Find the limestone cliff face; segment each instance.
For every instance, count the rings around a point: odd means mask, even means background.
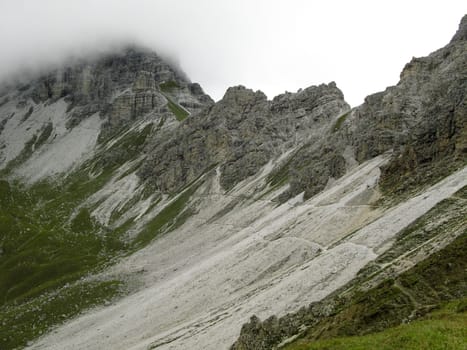
[[[16,173],[31,183],[51,174],[47,169],[53,169],[54,174],[69,170],[77,164],[92,156],[97,149],[118,135],[139,133],[147,123],[147,134],[154,133],[149,139],[162,139],[168,137],[173,129],[184,119],[213,104],[211,98],[205,94],[199,84],[191,83],[182,72],[168,64],[155,53],[142,48],[132,47],[102,56],[79,61],[51,71],[25,83],[5,87],[0,94],[0,168]],[[134,145],[108,150],[99,160],[100,168],[125,161],[131,161],[133,157],[144,158],[144,151],[132,156],[128,150]],[[66,163],[66,167],[58,166],[62,160]],[[73,148],[73,152],[66,151],[67,147]],[[70,142],[76,142],[73,147],[68,146]],[[136,147],[142,150],[144,143]]]
[[[383,182],[400,192],[426,175],[427,167],[435,179],[445,169],[447,160],[453,166],[466,159],[466,111],[465,93],[467,85],[465,22],[464,18],[457,34],[447,46],[424,58],[415,58],[402,70],[400,83],[381,92],[368,96],[362,105],[350,111],[339,89],[333,84],[316,86],[294,93],[286,93],[268,101],[265,95],[240,86],[228,89],[223,99],[182,124],[166,142],[153,144],[149,149],[151,158],[140,172],[142,177],[151,181],[163,192],[174,192],[216,165],[221,167],[221,183],[224,189],[230,189],[238,182],[256,173],[269,161],[287,151],[292,151],[289,160],[275,172],[284,174],[291,187],[281,195],[282,201],[304,191],[307,198],[321,191],[331,179],[338,178],[353,166],[387,151],[393,150],[393,158],[383,172]]]
[[[313,86],[296,93],[288,93],[278,96],[269,102],[261,91],[255,92],[242,86],[229,88],[222,100],[181,124],[167,142],[161,144],[156,142],[150,152],[151,158],[140,172],[142,176],[155,184],[162,192],[172,192],[193,180],[214,166],[221,166],[221,184],[224,189],[229,189],[245,178],[255,174],[271,159],[290,149],[303,144],[311,137],[316,136],[324,128],[329,125],[333,118],[349,109],[340,90],[332,83],[328,85]]]
[[[367,97],[364,104],[355,110],[349,119],[347,130],[353,133],[352,142],[356,152],[356,158],[360,161],[370,158],[377,154],[389,149],[394,149],[395,153],[392,161],[385,170],[384,176],[403,183],[406,175],[417,177],[426,176],[419,171],[429,166],[433,166],[435,172],[446,166],[446,161],[449,157],[451,162],[465,161],[467,153],[467,104],[466,100],[467,82],[467,45],[466,34],[467,20],[465,16],[457,33],[448,45],[426,57],[413,59],[402,71],[400,81],[396,86],[388,88],[385,92]]]
[[[128,48],[117,54],[110,54],[92,61],[79,63],[68,67],[57,70],[41,77],[30,86],[22,87],[27,91],[24,95],[25,99],[31,98],[35,103],[49,102],[63,98],[70,104],[68,108],[72,115],[72,119],[69,123],[70,128],[95,112],[100,112],[103,117],[107,118],[110,126],[114,127],[127,125],[132,121],[152,111],[168,112],[168,100],[181,105],[190,112],[194,113],[213,102],[203,91],[198,84],[194,84],[188,81],[184,74],[169,65],[155,53],[141,48]]]
[[[467,148],[467,105],[466,101],[467,81],[467,45],[466,34],[467,20],[464,16],[457,34],[447,46],[423,58],[414,58],[402,71],[400,81],[396,86],[389,87],[384,91],[368,96],[363,104],[347,114],[341,116],[323,137],[312,140],[295,154],[288,166],[290,189],[284,199],[305,190],[306,196],[311,196],[322,190],[330,178],[339,177],[356,162],[364,161],[390,150],[394,151],[392,160],[383,170],[382,184],[395,191],[402,192],[414,185],[429,178],[435,179],[446,175],[456,167],[465,163]]]
[[[366,98],[364,103],[338,119],[325,138],[311,142],[297,152],[289,163],[291,187],[288,196],[304,189],[312,195],[323,188],[327,178],[337,175],[354,162],[362,162],[389,150],[393,152],[388,164],[383,168],[380,183],[384,188],[393,190],[396,195],[411,189],[414,185],[432,182],[451,173],[455,169],[467,164],[467,105],[466,101],[467,81],[467,16],[463,17],[458,31],[448,45],[426,57],[412,59],[403,70],[398,84]],[[363,334],[382,330],[427,313],[431,306],[456,298],[465,297],[465,271],[453,267],[465,260],[461,255],[465,248],[465,218],[458,221],[453,216],[465,217],[462,203],[465,193],[465,188],[456,194],[461,198],[444,202],[399,235],[391,250],[376,263],[361,270],[357,278],[334,294],[295,313],[279,318],[272,316],[263,322],[254,316],[243,326],[240,336],[231,349],[275,349],[287,339],[300,335],[312,343],[315,339]],[[427,243],[430,238],[440,233],[458,238],[440,252],[434,254],[428,249],[423,253],[421,242]],[[406,262],[386,270],[384,266],[392,266],[388,261],[395,260],[405,253]],[[406,254],[412,249],[418,249],[416,254]],[[436,279],[443,275],[443,283]]]

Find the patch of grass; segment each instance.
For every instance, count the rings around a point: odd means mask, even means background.
[[[59,307],[53,306],[56,300],[45,297],[60,290],[102,267],[126,248],[112,232],[105,234],[97,234],[102,228],[91,219],[89,210],[84,208],[69,222],[70,217],[82,202],[108,182],[113,173],[111,169],[104,170],[97,177],[88,177],[90,164],[88,162],[85,167],[64,180],[59,191],[56,185],[45,182],[38,183],[26,189],[17,184],[0,179],[0,326],[0,344],[10,344],[6,346],[0,345],[0,349],[9,349],[12,344],[21,344],[39,334],[37,330],[43,325],[52,325],[70,316],[69,312],[61,312]],[[69,304],[76,308],[77,312],[90,303],[99,302],[100,290],[91,286],[88,291],[81,291],[86,295],[81,304],[74,301],[75,294],[61,294],[63,304]],[[48,310],[39,323],[34,313],[42,310]],[[19,321],[13,315],[22,313],[30,315]]]
[[[111,300],[116,296],[120,294],[121,282],[117,281],[95,281],[68,285],[55,292],[43,295],[28,303],[8,305],[0,308],[0,349],[13,349],[26,346],[28,342],[47,332],[52,327],[62,323],[67,319],[77,315],[83,311],[92,307]]]
[[[165,93],[171,92],[175,89],[181,88],[180,87],[176,81],[172,80],[169,81],[164,82],[160,84],[159,83],[159,87],[162,92],[167,92]]]
[[[312,323],[302,338],[285,349],[302,349],[294,346],[306,344],[307,348],[313,349],[310,345],[329,338],[329,344],[338,337],[361,336],[376,332],[386,331],[389,327],[395,327],[401,324],[421,317],[441,305],[457,300],[459,310],[462,311],[466,299],[467,283],[465,279],[465,271],[467,264],[466,250],[467,246],[467,234],[459,236],[445,248],[420,262],[412,268],[393,279],[388,278],[376,286],[368,290],[358,288],[361,284],[357,282],[355,288],[339,298],[331,297],[334,304],[334,310],[330,316],[313,319]]]
[[[411,159],[415,157],[410,147],[408,147],[399,157],[393,157],[389,163],[381,168],[382,174],[379,182],[380,188],[384,196],[380,199],[380,204],[388,207],[404,201],[438,182],[467,165],[467,158],[464,156],[447,156],[422,164],[416,164]]]
[[[339,117],[336,121],[332,129],[334,131],[332,132],[337,132],[341,127],[344,122],[348,116],[349,116],[350,112],[347,112]]]
[[[153,240],[158,235],[164,232],[167,232],[179,226],[188,218],[187,216],[189,212],[183,213],[188,210],[186,207],[187,202],[198,187],[194,184],[175,199],[172,203],[168,205],[152,220],[145,227],[139,234],[135,240],[134,243],[136,247],[144,246]]]
[[[109,249],[106,245],[106,241],[101,236],[89,231],[82,232],[78,234],[68,231],[66,223],[39,211],[28,215],[15,210],[2,215],[3,232],[1,234],[1,238],[3,254],[0,259],[0,305],[11,302],[17,303],[25,301],[79,278],[106,261],[106,256]]]
[[[132,148],[136,150],[140,150],[142,146],[144,146],[148,136],[151,134],[153,128],[153,124],[149,123],[140,131],[135,131],[131,133],[126,137],[119,143],[119,147],[130,148]]]
[[[385,330],[385,331],[362,336],[348,337],[343,337],[304,344],[299,343],[286,347],[287,350],[322,350],[326,349],[341,350],[356,350],[371,349],[394,350],[404,349],[409,350],[432,349],[434,350],[439,349],[455,350],[467,348],[467,312],[457,313],[455,305],[466,302],[466,298],[462,301],[459,301],[449,304],[441,310],[429,314],[425,319]]]
[[[165,123],[165,117],[162,116],[158,124],[157,128],[160,129],[162,128]]]
[[[0,179],[0,205],[8,207],[10,205],[12,193],[10,183],[6,180]]]
[[[19,183],[0,179],[0,349],[9,349],[23,345],[57,324],[87,308],[107,300],[116,293],[120,282],[81,282],[82,278],[99,271],[120,256],[134,251],[135,247],[125,243],[123,239],[134,221],[129,220],[120,227],[113,230],[103,227],[91,217],[91,208],[82,207],[83,202],[106,185],[121,165],[138,157],[144,149],[148,135],[152,132],[153,124],[148,124],[141,130],[135,130],[123,135],[112,147],[98,149],[95,157],[85,162],[80,168],[57,183],[40,182],[26,188]],[[46,142],[54,127],[47,124],[39,133],[29,140],[20,155],[9,164],[7,170],[0,175],[5,175],[28,158],[35,147]],[[171,209],[178,213],[170,225],[176,225],[188,213],[177,200]],[[145,242],[140,242],[138,248],[144,246]]]
[[[34,144],[36,143],[37,139],[37,135],[33,135],[25,144],[24,148],[23,149],[18,156],[10,161],[5,168],[0,171],[0,176],[5,176],[11,173],[11,170],[24,162],[32,155],[33,151]]]
[[[195,211],[191,208],[185,208],[187,209],[181,211],[180,213],[176,218],[174,222],[170,227],[170,230],[174,230],[183,225],[191,216],[195,214]]]
[[[34,150],[38,148],[44,144],[50,136],[53,130],[53,126],[52,123],[48,123],[40,130],[38,135],[36,134],[31,137],[25,144],[23,149],[18,156],[10,161],[5,168],[0,171],[0,176],[6,176],[10,174],[13,169],[23,163],[29,158],[30,158]]]
[[[467,312],[467,298],[465,298],[460,301],[459,302],[456,307],[456,312],[459,313],[463,313]]]
[[[133,130],[122,135],[115,137],[120,137],[120,139],[108,149],[97,155],[98,161],[94,163],[94,166],[99,169],[110,170],[116,170],[117,168],[125,163],[134,159],[141,155],[144,150],[148,136],[153,132],[153,124],[149,123],[141,130]]]
[[[282,165],[276,170],[268,176],[267,181],[270,185],[271,187],[276,188],[282,185],[288,181],[290,164],[292,160],[292,156],[286,163]]]
[[[460,199],[467,190],[467,186],[454,193],[453,197],[444,200],[437,204],[437,205],[398,234],[396,241],[390,249],[378,258],[375,262],[383,264],[393,260],[405,252],[415,249],[416,247],[434,237],[439,236],[448,231],[454,232],[460,230],[465,229],[466,224],[467,208],[464,203],[465,200]]]
[[[88,233],[92,231],[95,227],[95,223],[93,219],[91,217],[89,210],[86,208],[82,208],[74,218],[72,219],[71,224],[71,230],[76,233]]]
[[[168,100],[168,107],[170,110],[176,117],[179,121],[182,121],[187,118],[189,114],[185,109],[181,107],[177,104],[172,101],[171,99],[167,98]]]

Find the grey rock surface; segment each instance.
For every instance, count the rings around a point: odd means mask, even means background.
[[[306,197],[312,196],[324,188],[329,179],[341,176],[352,161],[362,162],[390,150],[394,151],[392,160],[383,170],[382,183],[391,191],[403,192],[413,186],[430,178],[434,180],[446,175],[457,166],[465,163],[467,151],[467,104],[466,100],[467,82],[467,46],[466,35],[467,17],[464,17],[457,33],[447,46],[423,58],[414,58],[403,70],[398,84],[378,93],[368,96],[363,104],[335,121],[335,125],[319,138],[311,140],[295,154],[288,165],[289,181],[291,185],[289,192],[284,194],[284,199],[305,190]]]
[[[150,151],[151,157],[140,173],[143,178],[153,182],[162,192],[174,192],[215,166],[221,166],[221,184],[227,191],[240,181],[254,174],[271,159],[278,156],[287,150],[302,144],[311,137],[317,137],[322,128],[328,126],[336,116],[349,109],[348,104],[344,101],[342,92],[332,83],[327,85],[313,86],[296,93],[287,93],[280,95],[269,101],[261,91],[254,91],[241,86],[229,88],[222,99],[217,103],[182,123],[165,143],[156,142]]]
[[[382,173],[382,186],[397,186],[396,191],[408,190],[413,183],[422,183],[427,178],[435,178],[450,172],[454,166],[464,166],[467,162],[467,106],[466,102],[467,80],[467,16],[463,17],[458,31],[448,45],[426,57],[412,59],[403,70],[398,84],[381,92],[368,96],[362,105],[354,109],[339,121],[324,139],[309,143],[294,155],[289,165],[292,194],[304,188],[314,194],[325,185],[326,179],[342,172],[348,162],[346,150],[353,149],[352,157],[361,162],[389,150],[393,150],[392,158]],[[274,349],[286,339],[304,332],[300,327],[311,327],[342,310],[338,308],[344,288],[323,300],[281,318],[271,317],[263,321],[254,316],[242,328],[240,336],[231,349],[242,350]],[[364,273],[362,279],[350,282],[358,286],[368,277]],[[445,221],[445,214],[441,214],[440,226]],[[426,228],[416,226],[426,234]],[[317,329],[316,334],[327,330]],[[442,231],[451,229],[444,227]],[[393,283],[392,279],[385,282]]]
[[[31,99],[35,103],[50,103],[61,98],[65,98],[69,105],[68,110],[71,114],[71,119],[67,126],[71,128],[76,126],[84,119],[97,112],[108,121],[107,125],[114,129],[118,127],[127,126],[137,119],[153,111],[161,113],[169,112],[167,95],[163,92],[161,87],[164,83],[171,82],[177,86],[170,93],[171,100],[177,104],[188,101],[185,107],[190,113],[196,113],[203,107],[213,103],[209,96],[205,94],[199,85],[191,82],[186,78],[184,73],[170,66],[154,52],[138,47],[129,47],[118,53],[110,54],[92,60],[78,62],[72,65],[55,70],[36,79],[32,84],[24,85],[18,89],[25,100]]]
[[[280,287],[246,303],[251,303],[229,327],[230,337],[222,345],[228,346],[244,321],[254,312],[263,317],[286,310],[298,310],[307,297],[321,298],[338,277],[328,277],[318,282],[309,281],[315,271],[325,271],[324,276],[333,276],[338,269],[351,279],[375,251],[371,241],[381,239],[385,244],[420,215],[418,211],[409,215],[414,202],[405,202],[391,219],[385,218],[365,232],[365,239],[353,241],[344,250],[331,253],[327,264],[302,266],[313,274],[304,275],[294,259],[299,256],[299,264],[308,264],[312,252],[332,251],[332,246],[353,235],[361,223],[374,222],[375,213],[361,214],[374,205],[382,189],[398,193],[447,175],[466,163],[467,143],[465,94],[467,77],[466,52],[466,16],[458,32],[447,46],[425,58],[414,58],[404,69],[397,85],[367,97],[364,104],[351,110],[335,83],[312,86],[294,93],[287,92],[269,101],[263,93],[240,86],[229,88],[221,101],[214,103],[198,84],[190,82],[183,73],[168,64],[153,52],[135,48],[58,69],[29,82],[0,90],[0,164],[13,164],[4,172],[15,181],[25,174],[35,179],[64,179],[68,175],[78,175],[69,188],[73,194],[86,188],[86,201],[72,204],[77,209],[83,206],[102,224],[104,232],[118,232],[125,241],[137,240],[138,248],[160,237],[168,237],[165,247],[160,240],[145,251],[136,265],[122,266],[125,273],[152,270],[151,283],[170,282],[181,274],[188,277],[196,270],[201,276],[189,277],[177,291],[188,304],[214,320],[213,326],[224,321],[204,306],[215,300],[218,306],[238,291],[237,279],[244,286],[262,293],[277,282],[261,284],[287,264],[285,275],[300,272]],[[300,333],[302,327],[330,316],[339,300],[330,299],[281,318],[273,316],[262,322],[255,316],[243,329],[235,349],[271,349],[286,338]],[[173,292],[158,300],[159,287],[146,290],[147,301],[127,304],[136,324],[148,325],[157,318],[178,327],[181,319],[186,324],[187,312],[176,299],[172,305]],[[463,184],[464,172],[454,178],[431,197],[417,196],[421,211],[448,197],[446,193]],[[303,192],[310,198],[329,185],[327,198],[302,203],[301,196],[280,207],[275,204]],[[380,167],[390,156],[378,157],[370,172],[362,171],[358,164],[391,150],[392,154],[380,177]],[[221,270],[217,260],[210,260],[214,247],[230,258]],[[213,334],[224,336],[227,327],[218,332],[201,333],[206,345]],[[148,306],[153,308],[152,318],[140,319],[141,311]],[[141,341],[141,328],[133,327],[135,337],[124,341]],[[112,341],[121,348],[127,345],[119,342],[129,333],[122,333]],[[340,263],[333,259],[346,252],[353,255]],[[184,337],[168,336],[170,348]],[[240,242],[246,240],[246,245],[234,246],[231,239],[236,234]],[[449,213],[462,213],[463,199]],[[443,227],[447,216],[442,212],[436,221]],[[78,327],[72,336],[80,339],[84,327]],[[63,222],[66,226],[76,213],[70,211]],[[286,296],[280,305],[274,302],[274,296]],[[347,176],[333,184],[333,180],[344,175],[357,176],[350,181]],[[238,305],[233,301],[232,315],[238,316]],[[338,222],[354,221],[345,230]],[[417,236],[427,240],[424,226]],[[354,254],[354,246],[364,251],[362,255]],[[109,337],[116,334],[113,328],[106,328]],[[155,334],[146,330],[147,341]],[[359,263],[349,271],[344,270],[355,262]],[[188,270],[194,262],[200,269]],[[99,341],[107,338],[94,332]],[[204,293],[219,288],[221,293]],[[34,177],[46,168],[43,177]],[[296,295],[289,291],[297,286]],[[374,212],[385,210],[380,205]],[[197,344],[193,337],[188,344]],[[256,280],[258,289],[250,283]]]

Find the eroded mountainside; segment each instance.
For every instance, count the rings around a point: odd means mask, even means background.
[[[271,317],[263,323],[255,317],[242,330],[242,334],[232,349],[274,349],[289,337],[289,342],[299,336],[306,339],[297,341],[296,348],[300,348],[300,344],[310,344],[318,339],[369,333],[410,321],[425,314],[447,300],[465,297],[465,269],[462,265],[465,258],[460,256],[465,246],[467,223],[465,212],[465,186],[460,193],[435,208],[399,234],[394,246],[366,268],[359,272],[360,277],[322,301],[283,318]],[[339,121],[328,144],[330,148],[341,150],[352,144],[356,160],[360,162],[392,149],[391,159],[382,169],[380,184],[387,198],[394,198],[398,201],[410,197],[407,193],[421,188],[442,178],[456,169],[464,167],[467,159],[467,103],[465,94],[467,86],[467,16],[463,17],[457,33],[447,46],[423,58],[415,58],[402,70],[400,83],[384,91],[367,97],[362,105],[354,109]],[[442,237],[459,237],[438,255],[421,262],[425,256],[445,245]],[[309,166],[320,164],[326,152],[319,154],[316,149],[313,155],[317,160]],[[296,349],[293,344],[287,348]]]
[[[149,119],[158,119],[161,127],[167,119],[169,124],[177,124],[172,122],[173,118],[180,120],[204,107],[213,103],[197,84],[190,83],[182,75],[162,61],[156,54],[140,49],[129,48],[118,54],[105,56],[90,62],[77,63],[73,66],[59,69],[30,82],[13,88],[4,88],[0,103],[2,105],[0,166],[2,170],[10,166],[19,175],[34,182],[45,177],[68,171],[70,167],[90,157],[97,144],[122,131],[128,131],[144,118]],[[55,164],[46,164],[52,153],[55,157],[64,158],[51,160]]]
[[[457,33],[447,46],[423,58],[414,58],[404,67],[398,84],[378,93],[368,96],[362,105],[345,114],[337,120],[331,132],[316,144],[310,143],[294,156],[289,165],[289,171],[291,187],[290,194],[295,195],[305,188],[309,197],[324,188],[330,173],[335,173],[336,164],[344,164],[344,159],[360,163],[392,149],[393,155],[387,166],[383,168],[382,185],[385,189],[401,193],[424,182],[436,181],[464,164],[467,150],[466,140],[467,132],[466,120],[467,106],[465,95],[467,77],[466,46],[466,38],[467,18],[464,17]]]
[[[187,183],[191,182],[209,169],[219,166],[221,173],[220,181],[223,188],[228,190],[241,181],[255,174],[271,160],[313,139],[320,139],[335,117],[348,111],[349,107],[339,89],[332,83],[328,85],[313,86],[294,94],[288,93],[276,97],[270,102],[261,91],[254,92],[241,86],[228,89],[222,100],[189,120],[176,130],[170,140],[164,143],[156,143],[151,152],[150,161],[146,163],[141,172],[144,178],[154,181],[160,190],[168,192],[178,190]]]
[[[467,16],[450,44],[427,57],[414,59],[404,69],[399,84],[366,98],[365,104],[351,110],[335,83],[314,86],[268,100],[264,94],[241,86],[230,88],[216,104],[194,83],[149,50],[135,48],[58,69],[28,83],[4,88],[0,94],[0,325],[0,348],[29,347],[36,349],[228,349],[242,330],[235,349],[269,349],[298,334],[315,340],[316,334],[348,335],[368,332],[369,316],[392,325],[422,313],[426,305],[464,296],[462,267],[452,270],[453,289],[443,290],[443,297],[423,300],[410,287],[407,276],[428,276],[423,269],[408,270],[428,258],[439,262],[445,249],[459,253],[467,228],[465,217],[466,156]],[[394,297],[385,305],[378,291],[391,277]],[[348,315],[362,319],[359,326],[335,328]],[[401,298],[407,302],[401,310],[390,309]],[[370,303],[360,294],[371,294]],[[388,313],[367,312],[381,308]],[[258,315],[242,328],[252,315]]]

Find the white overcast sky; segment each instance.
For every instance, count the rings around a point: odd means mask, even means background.
[[[227,87],[239,84],[264,91],[270,98],[285,91],[292,91],[312,85],[334,81],[343,91],[347,101],[354,106],[360,104],[366,95],[382,90],[387,86],[396,84],[403,66],[414,56],[423,56],[445,45],[454,34],[462,17],[467,11],[467,0],[424,1],[300,0],[53,0],[0,0],[0,81],[26,69],[33,70],[62,62],[72,55],[82,56],[97,51],[104,51],[118,43],[138,43],[175,57],[192,81],[199,82],[216,101],[222,97]]]

